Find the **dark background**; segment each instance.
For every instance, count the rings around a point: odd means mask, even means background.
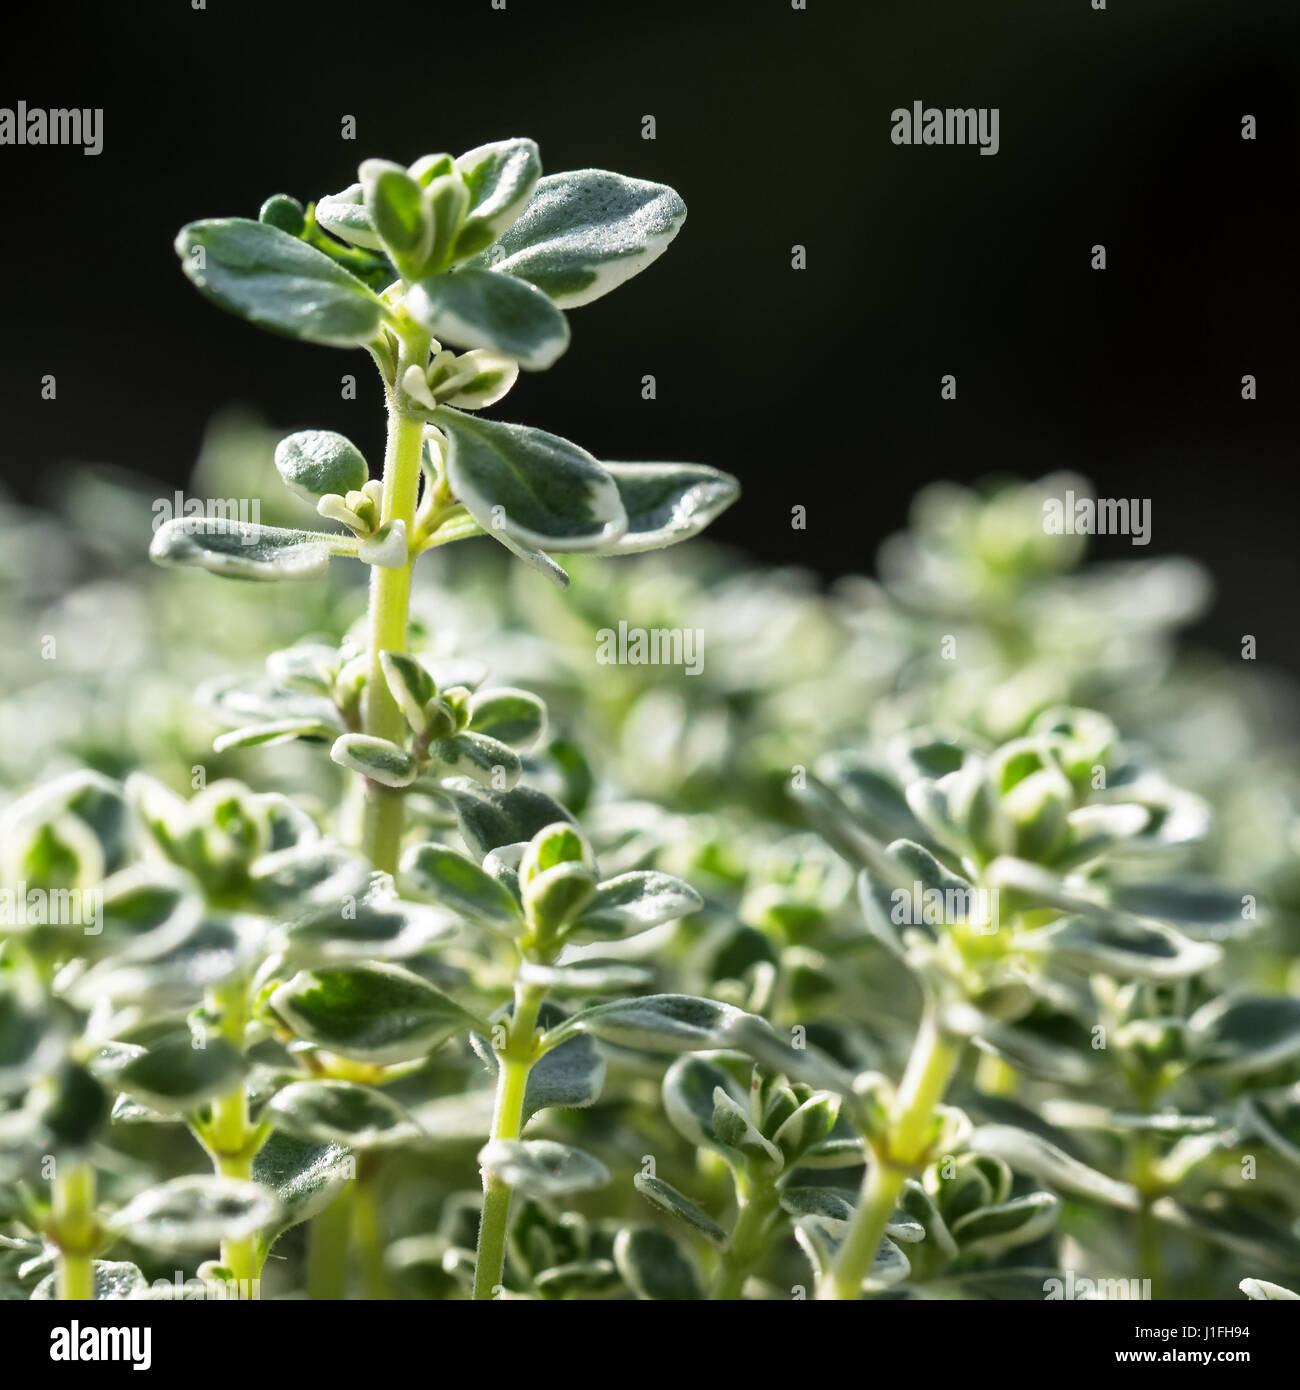
[[[572,317],[574,345],[549,374],[523,379],[497,415],[550,428],[609,458],[696,458],[737,472],[747,491],[713,533],[763,559],[814,566],[828,577],[870,569],[878,541],[904,523],[908,499],[926,480],[1078,468],[1106,495],[1152,498],[1153,544],[1139,554],[1194,553],[1215,571],[1220,600],[1198,635],[1226,653],[1252,631],[1264,660],[1300,671],[1295,619],[1296,180],[1300,15],[1296,0],[1115,0],[1100,13],[1086,0],[810,0],[802,13],[781,0],[513,0],[499,13],[485,0],[372,4],[149,0],[9,11],[0,105],[105,107],[105,152],[89,159],[76,149],[3,148],[0,469],[19,496],[38,496],[58,461],[102,460],[184,483],[205,423],[219,407],[242,401],[283,427],[333,426],[380,452],[379,386],[367,357],[264,335],[202,301],[178,272],[169,243],[182,222],[206,215],[250,215],[275,190],[310,199],[348,184],[364,156],[403,160],[523,133],[538,140],[547,170],[593,165],[673,183],[691,208],[683,234],[649,272]],[[1001,108],[1001,152],[891,145],[889,111],[912,103]],[[338,399],[344,371],[363,383],[357,403]],[[1090,270],[1092,243],[1106,243],[1110,269]],[[940,401],[939,377],[957,375],[958,401]],[[57,402],[40,401],[40,377],[57,374]],[[1256,374],[1260,399],[1242,402],[1240,377]],[[640,400],[642,374],[657,376],[658,400]],[[807,506],[808,530],[790,530],[792,504]],[[807,246],[808,270],[790,269],[792,244]],[[1258,140],[1239,138],[1244,113],[1258,118]],[[346,114],[357,117],[357,141],[339,138]],[[641,140],[644,114],[657,117],[657,140]],[[1102,554],[1134,554],[1122,539],[1098,546]]]

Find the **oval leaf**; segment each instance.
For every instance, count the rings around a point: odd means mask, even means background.
[[[606,1166],[591,1155],[572,1147],[546,1140],[524,1141],[492,1140],[479,1152],[478,1159],[483,1168],[499,1178],[513,1189],[540,1197],[558,1197],[607,1185],[612,1179]]]
[[[472,264],[490,265],[539,287],[561,308],[577,307],[601,297],[651,264],[664,251],[685,221],[686,207],[677,193],[667,186],[590,168],[542,177],[522,214],[487,253],[478,257]]]
[[[330,430],[303,430],[287,436],[278,443],[274,456],[275,465],[285,483],[297,494],[312,501],[327,494],[344,494],[362,489],[369,476],[368,464],[362,454],[345,436]]]
[[[703,902],[698,893],[681,879],[656,871],[637,870],[618,876],[599,885],[594,896],[568,934],[571,940],[591,940],[623,938],[694,913],[702,908]]]
[[[428,843],[411,847],[404,856],[401,865],[401,875],[415,894],[432,899],[476,922],[480,922],[512,936],[523,931],[524,924],[519,903],[505,886],[487,874],[470,859],[440,844]]]
[[[260,326],[285,335],[327,345],[350,346],[366,344],[375,338],[387,314],[382,303],[362,282],[323,253],[273,226],[245,219],[231,218],[193,222],[180,231],[174,244],[186,275],[204,295],[224,308]]]
[[[293,1082],[275,1094],[267,1106],[267,1114],[278,1128],[300,1139],[321,1143],[342,1145],[362,1151],[403,1145],[422,1138],[422,1131],[412,1117],[396,1102],[377,1088],[339,1080]]]
[[[279,1214],[277,1202],[270,1192],[254,1183],[216,1176],[185,1176],[162,1184],[137,1195],[110,1220],[111,1228],[138,1244],[162,1253],[176,1253],[216,1246],[224,1240],[237,1240],[252,1236],[275,1222]]]
[[[392,1064],[423,1057],[472,1024],[473,1019],[450,998],[416,974],[393,964],[370,964],[301,972],[275,990],[269,1004],[302,1039],[343,1057],[379,1064]]]
[[[673,463],[622,463],[602,461],[602,465],[616,483],[628,520],[626,532],[601,551],[606,554],[630,554],[662,548],[689,539],[700,532],[737,499],[741,488],[734,476],[704,465]]]
[[[513,359],[526,370],[544,370],[552,365],[568,346],[570,335],[567,319],[546,295],[523,280],[484,269],[465,268],[455,272],[430,276],[413,285],[405,299],[406,307],[417,322],[442,343],[461,348],[489,349]]]
[[[162,524],[155,534],[149,548],[150,559],[164,566],[196,567],[229,577],[267,581],[315,579],[326,573],[331,555],[355,549],[344,537],[334,538],[317,533],[209,518],[176,517]]]
[[[616,540],[626,530],[627,520],[616,483],[591,455],[562,437],[529,427],[481,419],[442,407],[435,412],[435,421],[448,437],[446,473],[459,501],[487,533],[506,532],[522,545],[574,551],[597,550]]]

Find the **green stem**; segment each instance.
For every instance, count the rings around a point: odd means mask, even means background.
[[[251,1123],[248,1094],[242,1079],[228,1091],[215,1098],[203,1138],[219,1175],[245,1182],[251,1181],[253,1159],[258,1146],[255,1139],[256,1127]],[[208,1001],[209,1010],[218,1016],[220,1034],[242,1052],[247,1015],[246,981],[238,976],[234,981],[212,991]],[[247,1286],[249,1298],[255,1296],[261,1265],[257,1237],[252,1236],[223,1240],[221,1244],[221,1263],[229,1269],[232,1277]]]
[[[345,1298],[348,1254],[352,1227],[351,1210],[355,1182],[340,1193],[333,1202],[311,1222],[307,1266],[307,1295],[312,1300],[340,1300]]]
[[[94,1216],[96,1183],[94,1168],[88,1162],[64,1160],[53,1184],[53,1221],[59,1252],[57,1271],[57,1294],[61,1300],[93,1300],[95,1295],[93,1256],[97,1235]]]
[[[1163,1298],[1162,1244],[1159,1223],[1152,1210],[1153,1204],[1160,1194],[1160,1185],[1153,1170],[1158,1154],[1156,1135],[1140,1131],[1135,1137],[1132,1154],[1132,1179],[1140,1194],[1140,1205],[1135,1215],[1135,1239],[1139,1277],[1149,1279],[1153,1298]]]
[[[876,1141],[874,1160],[868,1166],[861,1195],[847,1238],[833,1270],[819,1291],[819,1298],[857,1300],[909,1171],[924,1163],[934,1114],[959,1063],[965,1043],[942,1032],[931,1008],[926,1008],[899,1091],[889,1133]]]
[[[374,1173],[361,1173],[354,1185],[352,1208],[352,1232],[359,1255],[363,1289],[367,1300],[387,1300],[390,1296],[387,1273],[384,1263],[384,1244],[381,1215],[376,1190],[376,1179]]]
[[[772,1184],[759,1181],[752,1184],[737,1184],[738,1214],[726,1249],[722,1254],[711,1297],[716,1300],[736,1300],[741,1298],[746,1281],[770,1243],[772,1232],[772,1218],[779,1200]]]
[[[363,699],[363,729],[367,735],[402,743],[406,727],[403,715],[387,688],[379,659],[382,651],[406,652],[413,555],[408,551],[408,562],[400,568],[371,567],[368,619],[368,674]],[[381,525],[399,519],[405,524],[409,544],[414,538],[414,522],[419,486],[424,422],[420,415],[403,411],[390,390],[381,515]],[[376,869],[394,872],[399,858],[404,819],[404,793],[366,779],[361,849]],[[399,376],[413,361],[422,366],[427,357],[428,337],[404,344],[397,371]]]
[[[516,984],[515,1007],[504,1046],[499,1054],[496,1099],[491,1135],[491,1140],[516,1140],[522,1132],[522,1113],[528,1077],[535,1060],[534,1032],[544,993],[541,987]],[[485,1170],[483,1211],[480,1223],[473,1296],[476,1301],[491,1300],[502,1281],[511,1192],[509,1184]]]

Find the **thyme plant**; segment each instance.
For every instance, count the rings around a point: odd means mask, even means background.
[[[1044,531],[1041,504],[1074,478],[924,491],[879,571],[823,594],[794,573],[747,570],[707,549],[601,564],[693,537],[737,495],[733,478],[700,464],[599,462],[567,439],[490,416],[522,371],[549,369],[568,344],[568,314],[649,265],[678,231],[686,210],[671,189],[597,170],[543,176],[531,141],[509,140],[404,166],[369,159],[350,188],[308,204],[277,194],[256,218],[194,222],[176,239],[183,272],[219,306],[286,337],[370,353],[384,389],[389,434],[378,467],[341,433],[225,425],[207,444],[198,477],[214,494],[255,491],[272,461],[284,485],[270,524],[182,515],[157,528],[144,566],[130,524],[149,492],[83,475],[59,529],[115,554],[112,582],[68,604],[89,626],[128,632],[121,605],[137,604],[164,639],[142,643],[125,675],[1,673],[0,711],[28,736],[0,742],[0,1288],[5,1297],[148,1298],[260,1293],[481,1300],[1055,1298],[1136,1281],[1151,1295],[1293,1300],[1300,1285],[1300,1025],[1296,965],[1300,758],[1261,715],[1260,691],[1235,671],[1197,672],[1181,660],[1174,633],[1205,601],[1206,576],[1182,560],[1081,568],[1081,540]],[[593,635],[635,613],[710,636],[705,671],[593,666]],[[256,581],[305,581],[287,613],[176,567]],[[43,523],[0,506],[3,542],[35,564]],[[1219,729],[1249,773],[1237,777],[1205,728]],[[350,612],[347,570],[365,579],[365,613]],[[37,610],[3,604],[0,625],[33,624]]]

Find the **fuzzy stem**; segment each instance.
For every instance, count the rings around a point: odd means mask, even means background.
[[[959,1063],[964,1043],[940,1030],[932,1009],[926,1008],[900,1088],[889,1133],[877,1142],[875,1160],[869,1164],[850,1230],[833,1270],[818,1293],[821,1299],[857,1300],[909,1170],[920,1165],[925,1159],[932,1118]]]
[[[537,986],[517,984],[515,1008],[504,1046],[499,1054],[496,1101],[491,1133],[491,1140],[517,1140],[522,1132],[522,1113],[528,1077],[535,1060],[533,1034],[545,991]],[[475,1300],[491,1300],[503,1277],[505,1245],[512,1189],[503,1180],[484,1170],[484,1206],[480,1224],[473,1296]]]
[[[407,563],[399,568],[371,567],[368,619],[368,673],[363,699],[363,727],[365,734],[402,743],[406,726],[402,713],[387,688],[379,660],[381,651],[406,652],[413,555],[408,549]],[[401,409],[390,389],[381,515],[381,525],[399,519],[405,524],[409,544],[414,540],[414,522],[421,472],[420,463],[423,440],[423,417]],[[393,873],[399,858],[404,819],[404,793],[366,779],[361,848],[375,868]],[[423,366],[428,350],[428,338],[423,337],[404,344],[397,375],[413,362]]]
[[[93,1300],[95,1295],[93,1252],[96,1236],[94,1216],[96,1181],[94,1168],[85,1161],[64,1161],[53,1185],[53,1215],[59,1252],[57,1270],[57,1289],[60,1300]]]
[[[772,1231],[772,1217],[777,1208],[778,1199],[776,1190],[770,1182],[757,1181],[753,1183],[737,1183],[738,1213],[726,1250],[722,1254],[712,1292],[713,1300],[736,1300],[742,1297],[744,1286],[753,1268],[762,1257],[770,1243]]]
[[[242,1077],[230,1090],[215,1098],[204,1139],[219,1176],[251,1182],[253,1158],[257,1147],[254,1141],[255,1127],[251,1124],[248,1094]],[[218,1016],[220,1035],[242,1051],[247,1015],[246,981],[241,977],[210,993],[209,1009]],[[221,1263],[229,1269],[233,1278],[248,1287],[250,1297],[255,1296],[261,1267],[256,1236],[223,1239],[221,1246]]]

